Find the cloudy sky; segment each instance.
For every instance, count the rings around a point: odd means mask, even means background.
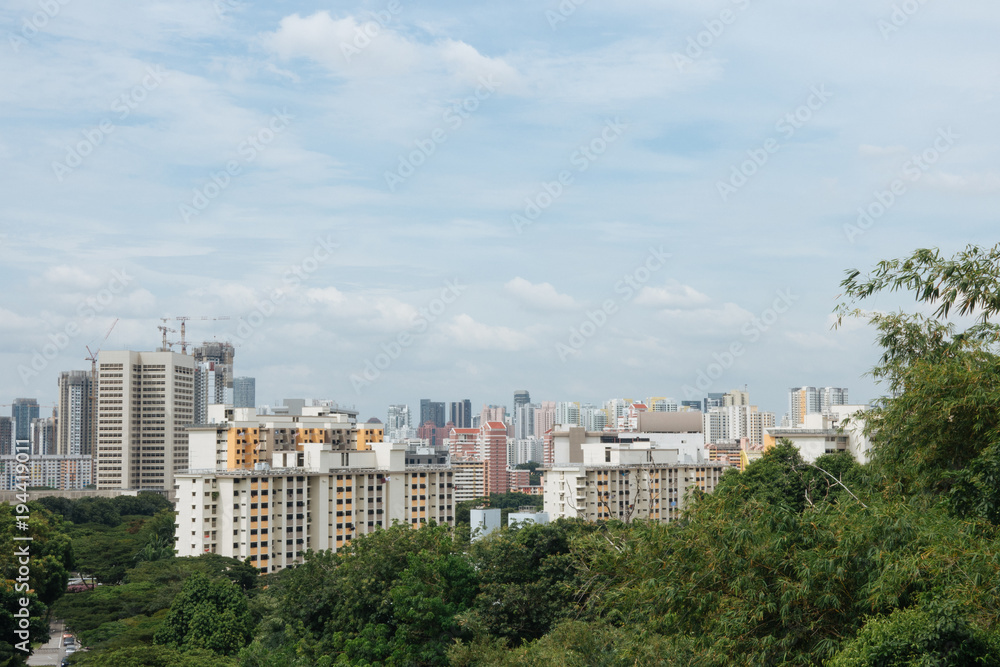
[[[844,272],[932,245],[950,253],[970,243],[993,245],[1000,183],[998,107],[1000,5],[986,0],[941,1],[646,0],[485,3],[385,1],[338,3],[184,0],[132,3],[68,0],[9,0],[2,5],[0,167],[6,195],[1,199],[0,402],[27,395],[54,403],[58,371],[90,368],[84,357],[120,318],[104,349],[151,349],[158,346],[160,317],[229,316],[229,320],[191,322],[189,338],[234,341],[238,374],[256,376],[259,403],[287,396],[332,398],[382,419],[388,403],[471,398],[474,404],[511,403],[513,390],[526,387],[534,400],[602,401],[610,397],[690,396],[748,385],[754,403],[783,414],[788,387],[803,384],[846,386],[857,403],[881,393],[863,374],[878,359],[872,332],[863,327],[829,328]],[[881,299],[872,308],[912,307],[910,300]]]

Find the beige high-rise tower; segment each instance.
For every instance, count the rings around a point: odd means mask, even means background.
[[[194,375],[196,363],[194,357],[167,351],[147,352],[123,351],[100,351],[98,363],[98,437],[95,478],[98,489],[141,489],[173,491],[174,472],[188,468],[188,442],[185,428],[194,422]]]

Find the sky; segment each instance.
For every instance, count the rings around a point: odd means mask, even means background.
[[[884,393],[864,374],[879,359],[873,332],[860,321],[831,329],[844,273],[930,246],[950,255],[970,244],[993,245],[1000,184],[998,108],[1000,5],[989,1],[787,0],[646,0],[480,3],[392,0],[356,3],[214,0],[126,3],[101,0],[7,0],[0,9],[0,171],[6,194],[0,201],[0,404],[25,395],[53,405],[59,371],[89,368],[87,348],[150,350],[160,345],[160,318],[228,317],[188,322],[188,339],[233,341],[236,374],[255,377],[259,404],[287,397],[327,398],[384,420],[388,404],[436,400],[511,405],[514,390],[529,389],[533,401],[665,397],[684,400],[747,386],[753,403],[783,415],[792,385],[844,386],[857,404]],[[888,295],[864,304],[873,309],[915,308],[909,295]]]

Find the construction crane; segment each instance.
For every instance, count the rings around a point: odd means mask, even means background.
[[[190,320],[209,321],[229,320],[230,316],[219,316],[215,317],[209,316],[192,317],[188,316],[179,316],[172,318],[160,318],[165,323],[171,319],[181,322],[180,337],[180,342],[182,354],[187,354],[186,347],[187,347],[186,330],[186,322]],[[166,334],[164,331],[164,341],[166,338]]]
[[[175,329],[170,328],[165,325],[169,318],[159,318],[165,323],[157,327],[162,333],[162,340],[161,351],[169,351],[171,346],[177,344],[176,342],[168,342],[167,337],[167,332],[178,333]]]
[[[96,390],[97,386],[97,363],[99,352],[111,334],[120,319],[116,318],[110,327],[101,342],[96,351],[92,352],[88,346],[85,346],[89,356],[85,359],[91,361],[92,366],[91,371],[90,400],[91,412],[90,411],[91,427],[91,432],[92,482],[96,484],[97,476],[96,457],[98,446],[98,429],[97,396]]]

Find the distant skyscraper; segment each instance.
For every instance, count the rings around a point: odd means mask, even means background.
[[[555,423],[570,426],[576,426],[580,425],[580,405],[576,402],[557,402],[556,407]]]
[[[31,426],[32,420],[40,417],[40,409],[36,399],[32,398],[16,398],[12,406],[12,416],[14,423],[14,439],[17,441],[30,441]]]
[[[90,373],[86,371],[70,371],[60,373],[58,380],[59,394],[56,441],[54,453],[62,456],[73,455],[91,455],[93,451],[93,439],[95,432],[95,422],[93,413],[92,380]]]
[[[32,455],[45,456],[54,454],[55,444],[55,434],[54,419],[50,417],[45,418],[39,417],[32,420],[31,426],[30,443]]]
[[[436,402],[429,399],[421,399],[420,404],[420,426],[422,427],[427,421],[431,421],[437,427],[443,428],[446,423],[445,402]]]
[[[0,416],[0,454],[5,456],[13,454],[13,436],[14,434],[13,421],[12,417]]]
[[[256,408],[255,391],[255,378],[251,377],[238,377],[233,379],[233,406],[236,408]]]
[[[828,413],[832,406],[848,404],[848,390],[844,388],[828,387],[820,388],[809,386],[790,388],[789,393],[789,422],[793,427],[803,423],[806,415],[812,413]]]
[[[652,397],[647,399],[646,405],[647,405],[649,411],[656,412],[674,412],[678,411],[678,404],[673,398],[659,397]]]
[[[708,393],[703,402],[703,412],[706,413],[713,407],[723,407],[726,393]]]
[[[518,407],[530,403],[530,395],[528,390],[518,390],[514,392],[514,399],[513,403],[515,414]]]
[[[541,407],[539,404],[526,403],[518,406],[515,416],[515,439],[522,440],[535,437],[535,414],[537,409]]]
[[[484,425],[489,421],[504,423],[506,422],[506,407],[501,405],[484,405],[480,415],[480,426]]]
[[[535,411],[534,428],[534,435],[538,438],[544,438],[546,432],[552,429],[555,424],[556,403],[552,401],[543,401]]]
[[[464,399],[460,401],[452,402],[450,408],[451,421],[456,428],[471,428],[472,420],[471,399]]]
[[[393,404],[388,407],[387,419],[385,425],[384,436],[386,440],[393,442],[406,439],[411,437],[411,420],[410,413],[408,405],[402,404]],[[415,436],[415,431],[412,435]]]
[[[848,388],[825,387],[820,390],[820,408],[822,413],[830,413],[833,406],[848,405]]]

